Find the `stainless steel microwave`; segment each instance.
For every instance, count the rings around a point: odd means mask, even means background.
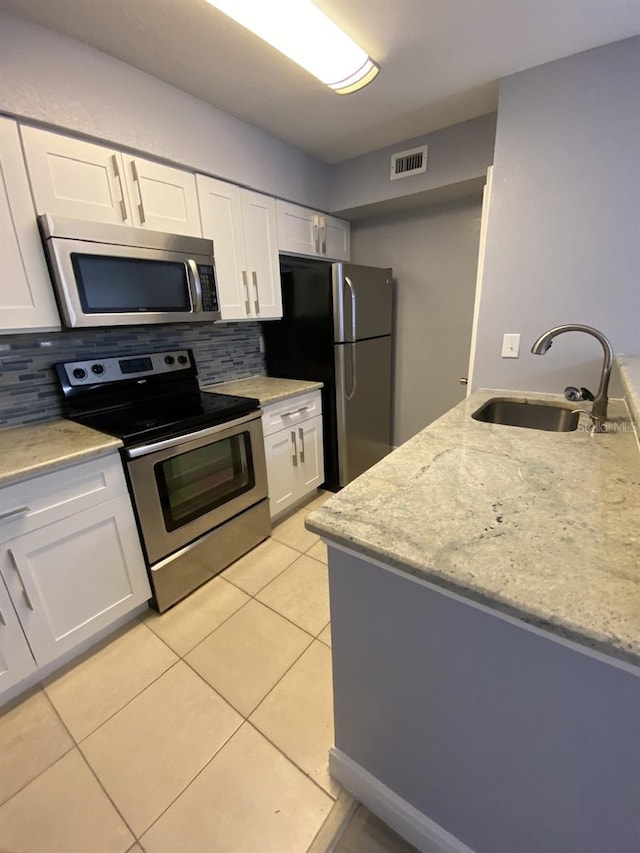
[[[44,213],[37,218],[63,322],[67,327],[81,327],[207,321],[220,320],[212,240],[137,229],[121,225],[112,225],[55,217]]]

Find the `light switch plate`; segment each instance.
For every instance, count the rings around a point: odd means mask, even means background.
[[[502,351],[501,356],[504,358],[519,358],[520,340],[520,333],[507,333],[509,334],[504,334],[503,339]]]

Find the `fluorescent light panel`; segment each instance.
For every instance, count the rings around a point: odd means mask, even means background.
[[[309,0],[207,0],[210,4],[267,42],[302,67],[339,94],[345,94],[358,90],[374,79],[380,69],[357,44]]]

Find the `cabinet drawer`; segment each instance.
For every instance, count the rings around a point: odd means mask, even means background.
[[[293,425],[319,415],[322,411],[321,394],[320,390],[299,394],[282,401],[264,406],[262,418],[263,432],[265,436],[269,435],[288,426]]]
[[[49,524],[116,496],[127,492],[122,463],[118,453],[105,456],[32,478],[0,489],[0,541],[4,541]]]

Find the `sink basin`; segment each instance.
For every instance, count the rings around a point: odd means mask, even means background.
[[[492,398],[484,404],[472,414],[472,418],[483,422],[557,432],[575,431],[578,425],[579,414],[573,412],[568,408],[533,402],[520,402],[507,398]]]

